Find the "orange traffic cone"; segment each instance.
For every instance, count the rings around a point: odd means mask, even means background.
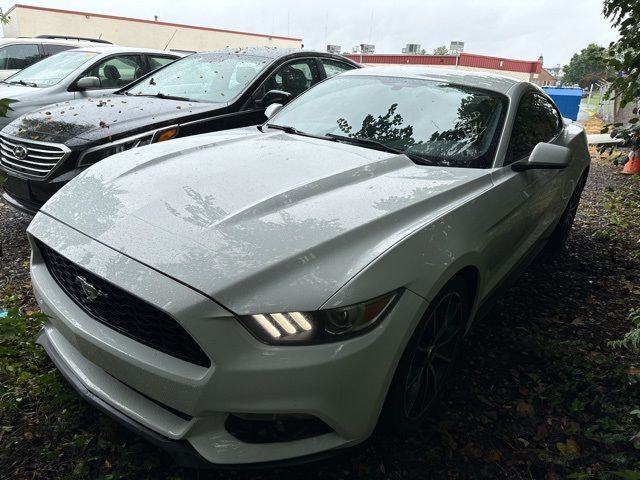
[[[636,149],[631,151],[628,156],[628,161],[625,163],[622,174],[640,174],[640,149]]]
[[[640,148],[635,150],[631,150],[629,153],[629,160],[624,164],[624,168],[622,169],[622,173],[629,175],[636,175],[640,174]]]

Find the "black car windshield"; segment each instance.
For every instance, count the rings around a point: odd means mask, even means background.
[[[219,53],[210,53],[194,54],[174,62],[148,76],[121,93],[132,95],[147,95],[163,97],[175,97],[204,102],[226,103],[234,99],[272,60],[268,58],[239,54]]]
[[[471,168],[487,168],[491,166],[508,101],[503,95],[489,91],[430,80],[376,76],[362,76],[348,75],[327,80],[291,102],[269,121],[270,124],[289,127],[303,133],[376,149],[376,143],[406,152],[409,157],[423,158],[427,164]],[[363,138],[376,142],[363,142]]]
[[[5,81],[11,83],[30,84],[38,87],[46,87],[54,85],[58,83],[64,79],[77,69],[89,61],[99,53],[95,52],[68,50],[48,57],[26,68],[7,78]]]

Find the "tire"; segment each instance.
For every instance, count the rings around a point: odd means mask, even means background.
[[[460,341],[469,317],[471,304],[469,287],[463,277],[454,277],[437,295],[427,310],[413,334],[404,351],[393,378],[385,403],[381,423],[384,428],[399,433],[405,433],[417,429],[433,411],[444,389],[459,349]]]
[[[564,250],[572,228],[582,192],[586,183],[587,173],[585,172],[581,177],[569,201],[567,206],[558,223],[551,234],[547,243],[547,251],[551,253],[557,253]]]

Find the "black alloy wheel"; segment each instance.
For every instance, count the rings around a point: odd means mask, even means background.
[[[387,427],[400,432],[417,429],[433,410],[444,388],[458,352],[460,342],[469,317],[470,303],[468,286],[461,277],[456,277],[447,284],[430,305],[409,342],[398,365],[386,402],[383,420]]]
[[[586,183],[587,174],[585,172],[581,177],[572,194],[567,206],[554,230],[549,238],[548,245],[552,250],[554,252],[558,252],[564,249],[568,239],[575,219],[581,196],[582,191]]]

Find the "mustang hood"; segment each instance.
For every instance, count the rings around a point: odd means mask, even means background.
[[[185,138],[124,152],[93,166],[62,189],[42,209],[44,213],[121,252],[199,290],[238,314],[276,311],[317,309],[350,279],[391,246],[448,209],[464,195],[489,187],[489,171],[417,166],[406,157],[338,143],[277,132],[261,133],[256,127]]]
[[[113,140],[166,125],[180,122],[181,117],[203,114],[223,109],[227,104],[217,104],[170,100],[151,97],[116,95],[111,95],[99,98],[89,98],[50,105],[22,116],[6,126],[3,132],[26,139],[69,144],[75,137],[88,141],[97,141],[108,138]]]

